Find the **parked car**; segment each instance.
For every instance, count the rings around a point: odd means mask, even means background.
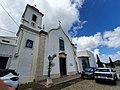
[[[0,70],[0,79],[3,80],[3,81],[5,84],[6,85],[14,88],[17,89],[19,84],[18,82],[19,78],[19,74],[14,71],[16,70],[3,69],[5,70],[1,69]]]
[[[109,81],[113,83],[114,84],[116,84],[117,76],[115,71],[114,71],[110,68],[97,68],[97,71],[96,69],[94,76],[95,74],[95,81],[98,82],[105,80],[103,81]]]
[[[82,71],[81,76],[83,78],[87,77],[88,78],[94,78],[94,73],[96,69],[95,67],[88,67],[90,68],[86,68],[86,69]]]

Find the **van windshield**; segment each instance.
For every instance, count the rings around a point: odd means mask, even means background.
[[[98,69],[95,71],[100,72],[110,72],[110,70],[108,69]]]

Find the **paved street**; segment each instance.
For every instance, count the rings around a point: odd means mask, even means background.
[[[62,89],[63,90],[120,90],[120,79],[118,82],[117,80],[117,85],[113,85],[109,84],[109,85],[105,83],[105,84],[100,83],[96,83],[95,80],[81,80],[81,81],[74,84],[72,84],[72,85]]]
[[[35,82],[31,83],[20,85],[19,90],[120,90],[120,77],[118,81],[117,80],[117,85],[111,85],[113,84],[106,82],[108,83],[96,83],[95,80],[85,79],[79,78],[80,76],[78,75],[74,75],[76,76],[68,76],[66,77],[53,80],[55,85],[51,86],[53,87],[47,88],[43,85],[45,84],[44,82],[34,83]],[[72,79],[73,77],[73,81]],[[67,80],[69,81],[66,81]]]

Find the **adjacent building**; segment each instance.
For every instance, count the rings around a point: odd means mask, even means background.
[[[16,46],[17,41],[17,37],[9,37],[5,36],[7,37],[1,36],[0,37],[0,69],[5,69],[10,67],[10,64],[12,60],[13,52]]]
[[[83,51],[78,52],[77,56],[78,58],[78,62],[77,60],[78,65],[78,69],[79,73],[83,71],[85,68],[92,67],[97,67],[96,62],[96,60],[94,55],[91,51],[85,50]]]
[[[42,28],[42,18],[44,15],[36,8],[32,6],[28,5],[27,5],[24,13],[22,17],[22,24],[21,24],[17,33],[17,35],[18,39],[17,44],[13,53],[13,59],[11,62],[10,69],[14,69],[18,72],[20,73],[20,82],[22,83],[36,81],[42,80],[46,78],[47,78],[48,72],[48,66],[49,62],[48,61],[48,57],[54,55],[52,54],[56,54],[57,56],[53,61],[52,63],[53,65],[51,73],[51,77],[53,78],[57,78],[65,75],[69,75],[76,74],[77,72],[76,66],[75,51],[74,47],[70,40],[63,30],[60,24],[59,24],[58,28],[52,29],[47,32]]]

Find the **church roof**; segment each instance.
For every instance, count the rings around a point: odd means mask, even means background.
[[[77,53],[78,58],[83,57],[90,57],[91,55],[95,55],[90,51],[88,50],[84,50]]]
[[[40,12],[37,8],[28,4],[27,5],[25,9],[25,12],[24,12],[22,17],[24,17],[26,11],[28,7],[32,8],[33,9],[39,13],[43,16],[44,16],[44,14]]]
[[[54,28],[48,31],[48,34],[52,31],[61,29],[64,34],[68,39],[73,47],[75,47],[72,42],[68,36],[64,31],[60,23],[58,27],[59,28]]]

